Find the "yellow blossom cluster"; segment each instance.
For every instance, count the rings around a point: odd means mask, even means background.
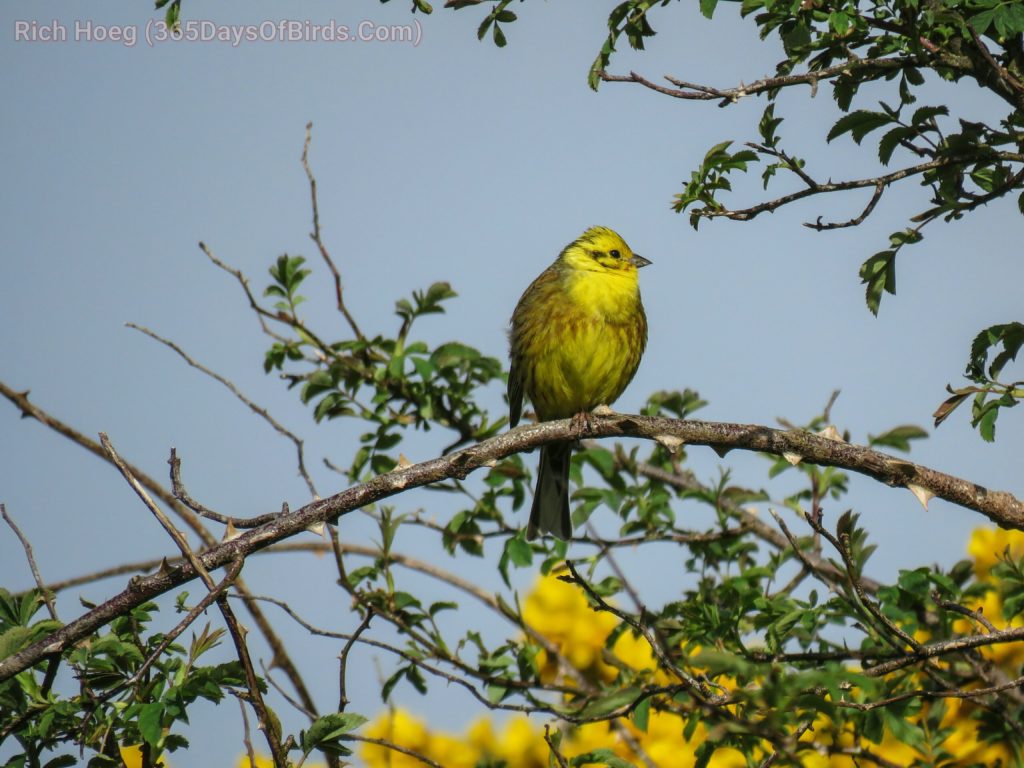
[[[973,532],[968,549],[974,564],[975,574],[980,583],[990,582],[990,570],[1006,554],[1013,558],[1024,556],[1024,532],[994,528],[980,528]],[[990,589],[982,598],[966,605],[972,610],[978,611],[998,630],[1024,626],[1024,616],[1019,615],[1009,622],[1003,618],[1003,601],[997,589]],[[1024,643],[991,644],[980,649],[981,654],[1004,669],[1020,669],[1024,662]],[[969,619],[963,619],[954,625],[956,631],[964,633],[976,631],[977,625]]]
[[[541,579],[523,603],[523,617],[527,625],[544,639],[557,656],[542,651],[538,660],[544,682],[611,681],[622,667],[655,684],[666,682],[646,641],[624,631],[608,653],[605,642],[619,621],[608,613],[594,611],[578,588],[553,577]],[[513,716],[496,727],[487,715],[475,720],[462,736],[432,730],[406,710],[394,709],[382,715],[363,730],[364,736],[403,747],[448,768],[471,768],[484,764],[503,764],[508,768],[547,768],[550,756],[542,721],[522,715]],[[567,759],[597,749],[610,749],[627,761],[635,762],[637,747],[659,768],[688,768],[696,763],[695,751],[709,736],[699,725],[687,741],[683,736],[684,720],[674,713],[651,710],[646,730],[642,732],[626,719],[588,724],[566,730],[558,749]],[[865,748],[892,764],[904,765],[930,758],[890,734],[879,745],[860,740],[851,728],[839,728],[823,715],[801,737],[802,742],[816,745],[800,753],[807,768],[856,768],[855,759],[835,752]],[[951,698],[937,705],[945,707],[941,727],[950,732],[941,747],[956,760],[943,765],[1012,766],[1016,757],[1008,746],[988,743],[979,738],[969,714],[972,703]],[[979,581],[984,582],[1004,550],[1018,557],[1024,553],[1024,533],[985,528],[974,532],[969,547]],[[358,754],[365,768],[411,768],[423,765],[414,754],[403,754],[380,744],[363,743]],[[1019,669],[1024,657],[1021,642],[985,648],[985,656],[1008,670]],[[998,592],[992,589],[976,606],[996,628],[1021,625],[1019,619],[1011,624],[1003,620]],[[748,759],[733,748],[717,749],[709,764],[712,768],[728,768],[748,765]],[[977,626],[965,618],[959,632],[977,631]],[[716,682],[729,688],[729,681],[719,678]],[[571,669],[558,666],[560,657]],[[772,752],[766,743],[762,757]],[[928,713],[929,705],[924,706],[921,717]]]

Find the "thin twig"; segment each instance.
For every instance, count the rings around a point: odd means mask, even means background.
[[[819,231],[823,231],[858,226],[870,215],[881,198],[886,186],[882,183],[878,183],[868,203],[859,216],[840,222],[831,222],[823,223],[820,215],[814,223],[808,222],[804,222],[803,226]]]
[[[349,639],[345,643],[339,656],[339,697],[338,712],[344,712],[350,702],[347,696],[347,666],[350,652],[362,633],[366,631],[369,627],[374,615],[373,611],[368,611],[362,620],[359,626]]]
[[[543,737],[549,748],[550,753],[558,763],[559,768],[569,768],[569,765],[565,758],[557,748],[550,733],[550,725],[545,722]]]
[[[432,768],[445,768],[441,764],[437,763],[421,753],[388,740],[348,733],[341,736],[342,740],[357,741],[384,747],[389,749],[411,757]]]
[[[254,413],[259,416],[281,435],[288,438],[296,447],[298,470],[313,498],[319,498],[315,485],[305,466],[304,455],[304,441],[293,432],[285,427],[272,416],[267,409],[259,405],[247,396],[230,380],[195,360],[176,343],[161,336],[148,328],[129,322],[126,326],[144,334],[173,350],[190,366],[219,382]]]
[[[815,187],[807,187],[798,191],[742,209],[720,208],[705,207],[692,211],[691,215],[703,218],[725,218],[733,220],[748,221],[763,213],[771,212],[791,203],[816,195],[872,187],[887,187],[895,182],[941,168],[972,165],[978,161],[976,156],[950,156],[935,159],[879,176],[836,182],[818,182]],[[989,157],[994,160],[1002,160],[1012,162],[1024,162],[1024,154],[1020,153],[999,151],[990,153]],[[968,208],[978,207],[973,202]],[[919,216],[927,216],[928,212]]]
[[[173,524],[166,515],[152,499],[124,461],[120,457],[106,434],[101,432],[99,436],[101,444],[106,451],[111,461],[121,473],[126,481],[165,530],[210,592],[215,589],[215,584],[210,574],[192,549],[183,535]]]
[[[699,701],[717,704],[715,697],[701,682],[686,673],[668,654],[661,640],[646,623],[611,605],[600,596],[587,581],[580,576],[571,560],[566,560],[566,565],[571,575],[572,581],[582,588],[590,599],[603,611],[609,613],[628,625],[639,635],[643,637],[661,665],[661,669],[674,675]]]
[[[181,476],[181,462],[176,453],[176,449],[172,448],[168,462],[170,466],[170,478],[174,497],[198,515],[222,524],[231,526],[236,529],[244,529],[255,528],[270,522],[280,516],[281,512],[268,513],[248,518],[240,518],[222,514],[207,507],[191,497],[184,485]],[[313,498],[318,498],[315,493]]]
[[[868,711],[915,698],[928,699],[946,699],[950,698],[966,700],[974,699],[996,693],[1019,688],[1024,686],[1024,675],[998,685],[974,689],[928,690],[918,690],[905,692],[891,697],[865,703],[842,700],[833,702],[839,707],[861,711]]]
[[[280,317],[261,306],[249,287],[249,279],[238,269],[232,267],[217,257],[204,242],[200,241],[198,245],[201,250],[214,265],[231,275],[237,280],[248,300],[251,308],[257,317],[263,333],[280,342],[289,341],[286,337],[274,331],[266,320],[280,321]]]
[[[281,742],[278,721],[265,704],[245,638],[245,632],[232,611],[226,597],[222,594],[218,597],[217,602],[235,646],[237,655],[245,673],[249,702],[256,712],[260,728],[263,732],[272,756],[276,768],[288,768],[287,749]]]
[[[257,714],[260,727],[263,732],[277,768],[287,768],[287,752],[282,746],[278,727],[263,699],[242,628],[222,591],[215,598],[235,645],[237,654],[245,672],[250,702]],[[132,488],[179,548],[186,560],[211,593],[216,590],[216,585],[201,559],[192,549],[183,535],[155,503],[117,453],[106,434],[100,432],[100,441],[112,461]],[[240,569],[244,556],[238,554],[234,559]]]
[[[308,179],[310,188],[313,223],[313,230],[309,236],[317,246],[321,255],[331,272],[333,277],[335,288],[337,307],[345,318],[357,340],[363,341],[364,337],[355,320],[345,305],[343,298],[343,288],[340,274],[322,240],[320,226],[317,189],[317,183],[308,161],[308,154],[311,141],[312,122],[306,125],[306,136],[303,148],[302,163]]]
[[[597,73],[603,82],[622,82],[639,84],[651,90],[676,98],[688,100],[720,100],[723,106],[737,102],[742,98],[797,85],[805,84],[816,88],[819,82],[849,73],[856,70],[870,70],[889,71],[922,65],[921,57],[911,56],[862,58],[848,60],[834,66],[811,72],[762,78],[751,83],[723,89],[688,82],[669,76],[664,77],[677,88],[670,88],[655,83],[632,71],[627,75],[612,75],[604,71]]]
[[[243,741],[249,762],[249,768],[257,768],[257,761],[255,751],[251,739],[250,726],[244,701],[238,697],[243,725]]]
[[[20,410],[23,418],[34,418],[45,426],[68,438],[102,460],[112,464],[109,456],[101,445],[30,401],[28,391],[18,392],[0,380],[0,393]],[[315,706],[309,690],[283,642],[257,604],[250,604],[248,608],[256,625],[273,652],[274,664],[286,674],[302,700],[310,709]],[[216,546],[217,541],[205,527],[201,519],[172,495],[172,493],[139,468],[125,461],[134,477],[152,494],[158,498],[182,520],[208,548]],[[236,591],[245,594],[249,590],[240,576],[233,585]],[[57,665],[51,664],[50,669],[55,672]]]
[[[977,610],[972,610],[954,602],[940,597],[937,593],[933,593],[932,597],[936,604],[940,607],[967,617],[981,624],[989,633],[999,631],[984,615],[980,606]]]
[[[266,681],[296,710],[311,720],[316,720],[317,713],[306,708],[279,685],[272,675],[265,663],[261,659],[260,667]]]
[[[59,621],[53,597],[53,593],[45,587],[35,558],[31,544],[14,521],[9,515],[4,504],[0,502],[0,514],[19,540],[23,548],[35,583],[52,619]]]

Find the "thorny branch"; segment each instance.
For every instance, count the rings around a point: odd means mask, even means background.
[[[246,631],[242,628],[221,588],[217,585],[201,560],[192,549],[183,535],[153,500],[132,473],[130,469],[117,453],[106,434],[100,433],[101,444],[126,481],[161,524],[210,593],[217,592],[216,601],[235,645],[239,660],[245,672],[249,702],[256,712],[260,728],[263,732],[275,764],[275,768],[288,768],[287,748],[282,745],[276,718],[271,714],[264,701],[245,638]],[[236,555],[233,562],[240,565],[244,560],[243,555]]]
[[[101,445],[52,415],[30,401],[28,392],[18,392],[0,380],[0,393],[20,410],[23,418],[33,418],[79,445],[104,461],[111,462],[110,458]],[[249,605],[248,609],[261,633],[272,651],[275,665],[284,671],[303,702],[311,709],[316,708],[311,695],[286,648],[258,605]],[[200,539],[206,547],[213,547],[218,543],[195,514],[182,504],[165,488],[137,467],[126,462],[129,469],[138,482],[176,514]],[[248,588],[240,577],[234,582],[234,589],[243,595],[248,593]]]
[[[760,426],[615,414],[594,417],[591,437],[635,437],[713,447],[721,451],[737,449],[798,457],[805,462],[838,467],[863,474],[892,487],[925,489],[933,495],[982,514],[1003,527],[1024,530],[1024,504],[1010,493],[990,490],[980,485],[871,449],[796,430],[781,430]],[[454,477],[463,478],[471,472],[514,453],[573,438],[576,434],[569,419],[518,428],[452,454],[400,468],[303,507],[197,555],[206,570],[224,566],[238,556],[246,556],[322,523],[333,522],[340,516],[403,491]],[[39,642],[0,662],[0,681],[38,662],[43,656],[62,650],[128,609],[197,577],[195,567],[185,564],[175,570],[138,579],[133,586]]]

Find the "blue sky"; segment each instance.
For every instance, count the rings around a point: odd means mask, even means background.
[[[312,461],[350,457],[358,426],[313,423],[307,410],[261,367],[265,341],[233,281],[206,262],[198,241],[264,286],[267,268],[281,252],[305,254],[315,270],[307,307],[313,322],[338,329],[329,284],[311,243],[308,189],[299,160],[306,122],[314,122],[311,157],[319,182],[323,236],[344,276],[348,305],[368,332],[394,331],[393,301],[436,280],[449,280],[460,295],[445,315],[425,318],[419,331],[431,341],[459,338],[504,359],[506,322],[522,290],[567,242],[592,223],[613,227],[654,264],[641,275],[651,330],[646,360],[616,409],[634,412],[652,390],[692,387],[710,401],[702,418],[736,422],[806,421],[840,388],[832,419],[858,441],[903,422],[927,426],[947,382],[957,383],[973,335],[984,326],[1020,318],[1020,219],[1013,200],[994,203],[960,223],[936,226],[900,259],[897,297],[886,296],[878,319],[866,310],[856,269],[927,200],[920,187],[890,191],[865,227],[819,235],[799,225],[816,217],[849,219],[867,202],[863,194],[810,201],[749,223],[707,222],[696,232],[668,206],[708,147],[722,139],[750,140],[763,103],[749,100],[727,109],[673,100],[630,85],[586,88],[585,74],[604,36],[608,3],[524,3],[504,50],[476,40],[476,10],[411,16],[407,2],[324,3],[194,2],[184,5],[183,18],[226,25],[298,20],[319,24],[420,25],[418,46],[400,42],[300,43],[144,42],[146,25],[160,18],[145,3],[5,3],[0,10],[1,97],[6,108],[0,120],[2,256],[0,360],[3,380],[90,436],[105,430],[123,455],[156,477],[165,477],[169,448],[177,447],[192,494],[214,508],[245,516],[308,500],[293,464],[293,450],[221,388],[124,323],[147,325],[224,374],[308,440]],[[111,468],[0,403],[0,498],[34,543],[43,575],[55,579],[172,551],[172,545]],[[622,51],[611,68],[727,86],[770,73],[780,53],[727,3],[710,23],[686,2],[654,16],[658,34],[643,53]],[[877,543],[876,574],[960,557],[979,516],[936,500],[926,514],[910,494],[855,477],[850,498]],[[960,413],[913,450],[914,461],[1020,494],[1021,414],[1006,413],[995,445],[983,444]],[[824,88],[815,99],[796,91],[781,98],[782,127],[815,176],[837,178],[873,172],[873,149],[821,138],[838,115]],[[255,590],[276,593],[336,630],[355,626],[327,561],[274,556],[245,570]],[[237,706],[207,707],[190,732],[197,752],[173,757],[174,766],[228,764],[240,751]],[[331,707],[336,646],[291,635],[323,708]],[[929,84],[928,97],[973,116],[998,114],[999,105],[974,86]],[[30,584],[18,543],[0,532],[0,583],[16,589]],[[429,706],[431,721],[454,730],[479,713],[470,700],[448,691],[444,707]],[[54,22],[70,31],[66,42],[15,41],[16,21]],[[373,653],[361,657],[355,710],[378,712]],[[135,30],[136,44],[74,40],[75,23]],[[728,464],[742,483],[763,485],[764,462],[730,453]],[[497,587],[492,568],[440,555],[444,567]],[[709,451],[693,450],[693,468],[706,480],[723,464]],[[343,489],[341,478],[318,467],[316,476],[323,495]],[[343,535],[366,542],[372,528],[356,518],[343,525]],[[80,591],[94,601],[124,586],[113,579]],[[758,173],[730,201],[758,200]],[[445,444],[439,436],[415,443],[424,460]],[[400,688],[400,701],[425,714],[428,702]],[[401,503],[431,511],[437,495],[421,494]],[[65,620],[78,614],[77,592],[60,604]],[[667,554],[658,581],[678,567],[679,554]],[[292,729],[302,720],[275,701]]]

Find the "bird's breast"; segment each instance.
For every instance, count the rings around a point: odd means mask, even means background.
[[[526,382],[526,389],[540,417],[544,420],[568,417],[601,404],[610,404],[620,395],[634,375],[646,342],[646,322],[640,302],[636,281],[616,276],[607,277],[598,273],[588,273],[564,286],[564,293],[542,322],[531,326]]]

